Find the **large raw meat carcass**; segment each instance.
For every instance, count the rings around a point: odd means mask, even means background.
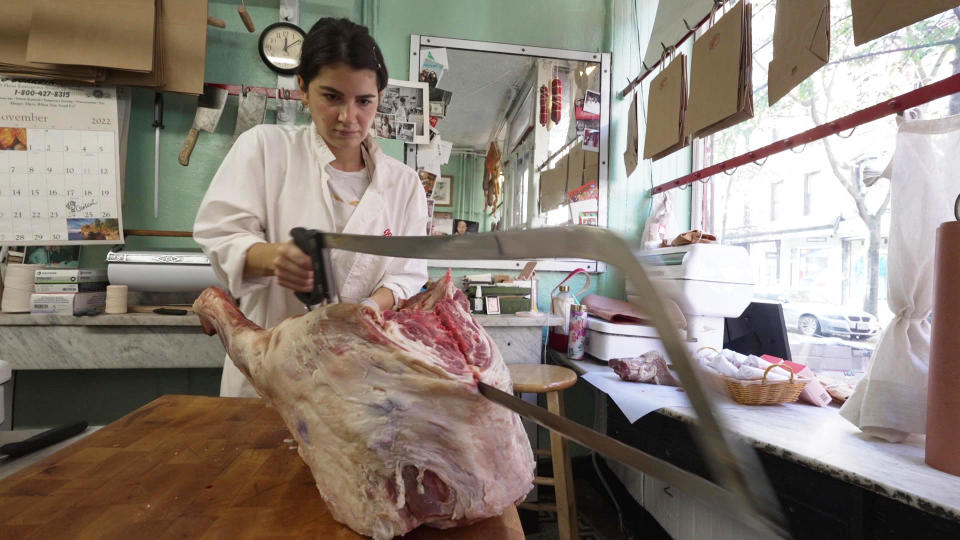
[[[478,394],[476,380],[512,392],[511,377],[493,340],[467,311],[467,298],[452,285],[448,274],[430,289],[410,299],[399,311],[380,312],[353,304],[334,304],[288,319],[271,329],[263,329],[244,317],[224,290],[208,288],[193,305],[207,334],[218,333],[232,360],[259,392],[280,414],[299,445],[299,454],[311,470],[319,490],[334,518],[363,534],[382,540],[403,534],[422,524],[446,529],[498,515],[523,498],[532,487],[534,463],[529,441],[518,416]]]

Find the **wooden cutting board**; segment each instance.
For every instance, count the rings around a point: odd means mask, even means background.
[[[333,520],[279,415],[258,399],[167,395],[148,404],[70,446],[0,482],[0,538],[164,538],[310,538],[349,540],[365,538]],[[505,514],[470,526],[443,531],[422,526],[403,539],[428,540],[523,539],[523,533],[515,508]]]

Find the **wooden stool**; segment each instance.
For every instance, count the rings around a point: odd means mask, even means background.
[[[579,537],[577,521],[573,479],[567,438],[550,431],[550,450],[534,449],[534,454],[538,456],[552,456],[553,477],[535,477],[534,484],[554,486],[556,505],[522,503],[518,506],[525,509],[553,511],[557,513],[559,538],[563,540],[573,540]],[[574,386],[578,375],[572,370],[561,366],[534,364],[509,364],[508,367],[512,377],[514,393],[546,393],[548,411],[564,416],[562,390]]]

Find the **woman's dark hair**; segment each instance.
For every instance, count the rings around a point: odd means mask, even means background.
[[[297,72],[307,85],[317,76],[322,68],[342,63],[354,69],[370,69],[376,73],[378,90],[382,91],[387,86],[388,74],[383,57],[378,46],[366,27],[355,23],[345,18],[322,18],[315,23],[308,33],[301,49],[301,62]]]

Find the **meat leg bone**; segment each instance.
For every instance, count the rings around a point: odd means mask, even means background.
[[[608,229],[584,226],[568,226],[513,232],[500,232],[444,237],[386,237],[329,233],[299,228],[290,231],[294,240],[313,260],[316,286],[313,295],[330,296],[332,277],[329,273],[329,248],[393,257],[448,260],[506,260],[560,257],[576,257],[603,261],[618,268],[634,286],[661,339],[698,418],[694,436],[708,465],[713,480],[742,500],[746,513],[755,515],[765,523],[767,532],[777,536],[784,536],[785,522],[774,492],[752,448],[733,438],[716,413],[713,402],[728,399],[703,380],[669,315],[665,303],[625,240]],[[657,471],[642,471],[655,476]]]

